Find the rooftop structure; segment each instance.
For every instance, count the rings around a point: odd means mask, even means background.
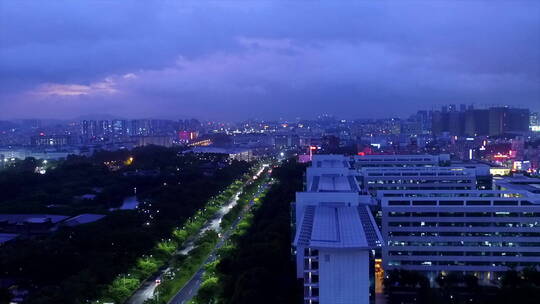
[[[23,234],[36,234],[47,233],[54,230],[59,223],[69,218],[69,216],[42,214],[0,214],[0,232]]]
[[[1,245],[12,240],[13,240],[19,236],[18,234],[2,233],[0,233],[0,245]]]
[[[40,234],[49,233],[54,231],[63,225],[68,226],[74,226],[93,222],[105,217],[105,215],[93,214],[82,214],[74,217],[61,215],[41,214],[0,214],[0,232],[22,234]]]
[[[339,158],[329,159],[321,159],[315,155],[313,161],[313,167],[318,168],[323,168],[327,169],[332,168],[349,168],[349,164],[345,157],[341,156],[341,154]]]
[[[83,214],[76,216],[69,219],[64,222],[63,225],[70,226],[76,226],[93,222],[100,220],[106,216],[107,215],[95,214]]]
[[[306,206],[316,206],[322,203],[326,204],[331,203],[339,202],[348,206],[369,205],[376,205],[377,202],[370,195],[359,195],[359,186],[354,176],[319,175],[319,176],[312,176],[312,182],[306,186],[306,192],[298,192],[296,195],[296,201],[293,206],[296,214],[295,223],[300,223],[302,219]]]
[[[331,248],[370,249],[381,246],[381,242],[382,238],[370,213],[366,206],[361,206],[353,207],[338,203],[330,204],[321,203],[319,206],[309,206],[306,211],[298,233],[295,238],[295,244],[301,246],[309,247],[314,249]]]
[[[515,176],[501,177],[493,177],[494,188],[501,190],[520,190],[527,191],[533,193],[540,194],[540,178],[529,177],[522,175],[513,175]]]
[[[65,220],[70,216],[57,215],[45,214],[0,214],[0,223],[15,224],[29,223],[33,223],[40,222],[38,223],[49,222],[55,224]]]
[[[350,158],[346,157],[342,155],[313,155],[312,165],[306,169],[306,175],[308,184],[311,184],[313,181],[313,177],[316,176],[326,175],[343,176],[354,175],[355,171],[350,165]]]
[[[358,194],[359,188],[354,176],[342,176],[326,175],[321,176],[315,176],[309,190],[312,192],[354,192]]]

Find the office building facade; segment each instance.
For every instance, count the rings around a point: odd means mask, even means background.
[[[471,273],[483,280],[494,280],[498,274],[513,268],[517,269],[540,265],[540,198],[535,194],[525,191],[465,190],[460,191],[436,190],[379,191],[378,196],[382,210],[382,233],[385,243],[383,249],[383,263],[385,271],[396,269],[405,269],[426,272],[432,279],[440,272],[457,271]]]

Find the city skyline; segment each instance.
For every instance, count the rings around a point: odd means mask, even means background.
[[[409,304],[537,304],[540,293],[540,0],[287,1],[205,0],[161,1],[63,0],[0,0],[0,304]]]
[[[442,104],[429,108],[408,109],[407,111],[394,116],[390,115],[385,116],[375,117],[364,115],[357,116],[353,115],[337,115],[331,112],[312,113],[314,115],[293,116],[289,117],[285,116],[273,117],[243,117],[226,119],[197,117],[188,114],[170,115],[159,115],[155,116],[142,114],[142,116],[128,116],[119,114],[89,113],[77,116],[57,118],[53,117],[24,116],[10,117],[3,119],[7,121],[40,120],[44,122],[53,123],[61,123],[74,122],[88,120],[170,120],[199,119],[204,122],[235,123],[246,122],[250,121],[267,122],[277,121],[282,122],[288,122],[323,119],[324,117],[338,120],[355,121],[386,120],[393,119],[406,120],[420,112],[431,113],[449,111],[462,112],[466,110],[487,110],[491,108],[524,109],[530,111],[531,115],[540,112],[536,107],[520,107],[501,104],[484,105],[466,104]],[[450,109],[453,106],[457,108],[454,110]],[[465,107],[465,109],[460,109],[456,107]]]
[[[411,2],[406,4],[362,3],[339,4],[270,2],[248,3],[241,2],[137,3],[88,2],[44,4],[37,2],[15,2],[1,1],[0,50],[0,119],[40,117],[68,119],[91,113],[105,114],[124,118],[145,117],[165,118],[186,117],[231,120],[254,118],[264,119],[314,117],[321,113],[328,113],[347,119],[370,117],[402,117],[413,109],[439,108],[444,104],[504,104],[538,111],[540,96],[540,55],[537,51],[540,40],[540,4],[532,2]]]

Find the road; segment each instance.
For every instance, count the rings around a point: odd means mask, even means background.
[[[211,229],[218,231],[219,230],[221,221],[224,215],[228,213],[230,209],[236,205],[241,192],[238,192],[229,203],[221,208],[215,218],[213,219],[201,229],[198,235],[189,239],[184,247],[179,253],[186,255],[193,249],[195,240],[205,232]],[[170,268],[166,268],[161,270],[146,281],[139,288],[125,304],[142,304],[147,300],[153,297],[157,285],[155,280],[162,277]],[[187,296],[191,294],[190,299],[195,295],[200,286],[200,277],[201,279],[204,267],[201,268],[175,297],[175,299],[182,293]],[[226,232],[214,250],[214,251],[205,263],[212,261],[211,258],[215,259],[214,252],[223,246],[224,241],[230,236],[230,232]],[[194,295],[189,288],[191,286],[196,286],[195,291]],[[259,177],[264,169],[264,167],[254,176]],[[235,227],[241,219],[237,219],[231,227]],[[264,187],[261,187],[255,196],[259,196]],[[170,302],[173,303],[184,303],[182,302]]]
[[[224,233],[222,237],[208,258],[198,270],[195,274],[177,294],[173,298],[168,304],[185,304],[189,302],[197,293],[199,289],[202,282],[202,277],[204,273],[204,266],[209,263],[215,261],[216,255],[217,250],[221,248],[229,238],[234,230],[245,214],[245,213],[250,207],[253,203],[253,200],[246,208],[239,218],[236,219],[226,233]],[[267,189],[268,184],[264,184],[257,192],[254,197],[258,197],[263,191]]]
[[[141,304],[146,300],[152,297],[157,286],[155,282],[156,279],[160,277],[166,271],[160,271],[159,273],[153,276],[142,284],[141,286],[132,296],[126,303],[131,304]]]
[[[205,232],[211,229],[218,230],[222,219],[225,214],[232,208],[236,205],[240,194],[240,192],[238,192],[229,203],[221,208],[218,212],[215,218],[205,225],[197,235],[188,239],[186,244],[183,249],[179,252],[180,254],[187,255],[194,247],[195,240]],[[147,300],[153,297],[155,290],[157,286],[155,280],[162,277],[170,268],[166,268],[161,270],[146,281],[139,288],[131,297],[125,304],[143,304]]]

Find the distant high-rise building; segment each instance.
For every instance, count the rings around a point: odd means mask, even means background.
[[[98,135],[98,125],[96,121],[94,120],[83,120],[81,123],[81,135],[85,138],[92,138]]]
[[[168,130],[172,130],[173,128],[171,122],[166,120],[157,120],[155,119],[150,121],[150,135],[162,135],[166,134]]]
[[[428,112],[429,111],[422,110],[417,112],[418,121],[420,124],[421,130],[424,131],[428,131],[431,127],[430,116]]]
[[[529,109],[511,108],[510,107],[509,112],[508,132],[527,132],[529,129],[530,111]]]
[[[432,131],[433,135],[439,135],[446,131],[447,129],[447,116],[445,111],[434,111],[432,115]]]
[[[24,127],[33,129],[37,129],[41,128],[42,124],[41,120],[37,119],[24,119],[23,121],[22,119],[22,124]]]
[[[274,146],[279,149],[288,147],[288,135],[284,134],[279,134],[274,136]]]
[[[132,136],[140,135],[138,133],[139,125],[139,121],[137,120],[132,120],[130,123],[130,125],[129,134]]]
[[[85,120],[84,119],[81,123],[81,135],[84,137],[88,137],[89,135],[89,121]]]
[[[130,132],[132,136],[137,136],[135,135],[142,136],[147,136],[151,134],[151,124],[150,120],[142,119],[140,120],[132,120],[131,123],[131,128]]]
[[[322,147],[325,151],[330,152],[337,151],[340,145],[340,141],[339,137],[332,135],[324,135],[322,139]]]
[[[112,130],[114,135],[117,136],[123,136],[127,135],[127,122],[124,120],[113,120],[112,123]]]
[[[97,127],[99,136],[100,135],[110,135],[112,132],[112,127],[109,121],[107,120],[100,120],[98,123],[98,127]]]
[[[463,135],[464,131],[464,112],[451,111],[448,115],[448,130],[451,135]]]
[[[440,111],[433,112],[432,119],[432,133],[440,136],[443,132],[447,132],[451,135],[483,136],[484,135],[497,136],[510,133],[516,133],[527,132],[529,128],[529,110],[516,108],[502,107],[494,107],[487,109],[475,109],[471,106],[468,110],[464,105],[460,105],[460,111],[456,111],[454,105],[450,105],[450,111],[445,111],[445,107]]]
[[[416,121],[403,121],[401,125],[401,134],[405,134],[410,135],[418,134],[422,133],[422,130],[420,122]]]
[[[507,133],[524,132],[528,131],[529,127],[528,123],[530,118],[528,109],[523,109],[503,107],[494,107],[489,109],[489,135],[492,136],[502,135]]]
[[[467,136],[484,136],[489,134],[489,110],[479,109],[470,109],[465,112],[465,122],[464,131]]]
[[[95,120],[91,120],[89,123],[89,135],[90,137],[94,137],[97,136],[97,122]]]
[[[539,114],[538,112],[534,112],[530,113],[529,125],[532,126],[538,126],[540,125]]]

